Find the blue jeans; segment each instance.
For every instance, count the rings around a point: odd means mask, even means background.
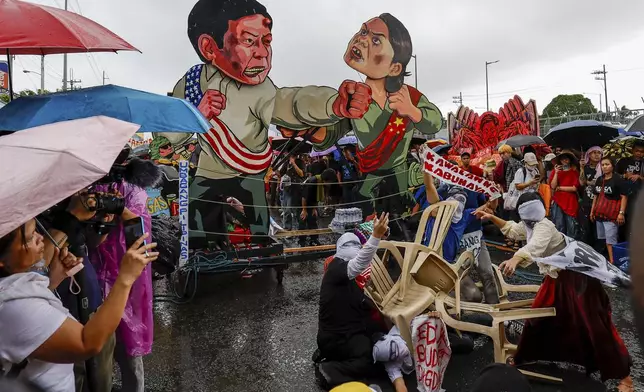
[[[284,229],[289,230],[298,230],[298,209],[294,202],[295,201],[292,195],[288,190],[284,190],[283,194],[282,213],[282,220]]]
[[[578,240],[580,235],[579,225],[575,217],[565,214],[561,208],[555,203],[552,203],[551,210],[551,214],[550,219],[556,225],[557,230],[571,238]]]

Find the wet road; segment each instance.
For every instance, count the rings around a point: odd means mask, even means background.
[[[266,271],[248,278],[232,275],[207,276],[199,281],[199,294],[190,304],[178,305],[167,302],[157,302],[155,306],[155,341],[152,354],[145,358],[146,391],[289,392],[318,392],[310,357],[315,348],[319,287],[322,271],[321,261],[293,265],[286,273],[283,286],[277,286],[273,271]],[[452,357],[443,386],[449,392],[468,391],[481,369],[492,361],[492,345],[486,338],[479,338],[474,353]],[[642,367],[642,356],[634,329],[627,292],[610,290],[616,324],[626,342],[635,363],[633,370],[637,390],[644,390],[644,373]],[[603,391],[607,388],[598,381],[587,379],[583,373],[568,369],[561,371],[566,384],[556,386],[533,383],[533,391]],[[499,261],[504,256],[499,252],[493,252],[493,257]],[[548,374],[557,375],[558,369],[547,368]],[[384,391],[390,390],[385,379],[381,381]],[[160,283],[157,291],[162,293],[164,284]],[[410,391],[415,390],[410,382]]]

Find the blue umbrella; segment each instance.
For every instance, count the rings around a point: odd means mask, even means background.
[[[443,155],[447,154],[448,152],[452,147],[452,145],[450,144],[443,144],[445,145],[440,145],[433,148],[433,151],[442,156]]]
[[[112,85],[84,89],[37,96],[22,97],[11,102],[0,110],[0,130],[9,131],[18,131],[48,124],[102,115],[141,125],[140,132],[171,132],[206,133],[210,128],[208,122],[193,105],[184,100]]]

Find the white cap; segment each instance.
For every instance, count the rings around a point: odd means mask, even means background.
[[[544,158],[544,162],[549,162],[556,158],[556,155],[553,153],[548,153]]]
[[[533,153],[526,153],[524,156],[524,160],[525,164],[532,166],[534,166],[538,164],[538,161],[535,154]]]

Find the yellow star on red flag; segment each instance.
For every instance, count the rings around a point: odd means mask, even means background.
[[[399,126],[404,124],[404,122],[402,118],[397,117],[394,123],[395,123],[396,126]]]

